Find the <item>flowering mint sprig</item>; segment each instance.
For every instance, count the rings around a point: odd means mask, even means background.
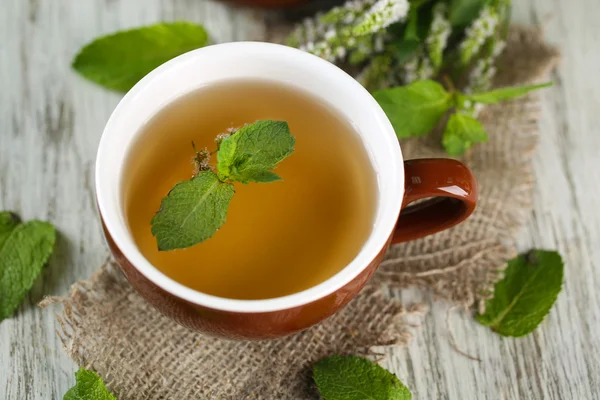
[[[500,20],[495,8],[488,6],[483,9],[479,15],[466,30],[464,39],[459,46],[459,52],[461,64],[465,66],[478,54],[488,39],[492,37],[496,33],[496,29],[499,25]]]
[[[396,86],[400,83],[397,78],[397,75],[395,74],[393,60],[391,56],[387,54],[381,54],[372,58],[371,61],[356,78],[368,91],[375,91],[385,87]]]
[[[347,2],[341,7],[337,7],[325,14],[307,19],[301,24],[297,28],[288,40],[288,44],[314,54],[332,62],[346,61],[349,55],[355,63],[362,62],[370,56],[383,50],[385,28],[405,18],[410,7],[407,0],[352,0]]]
[[[352,25],[368,10],[372,7],[376,0],[351,0],[346,2],[343,6],[334,7],[326,13],[318,17],[318,19],[321,23],[333,25],[334,24],[340,24]]]
[[[165,251],[188,248],[211,238],[225,222],[229,205],[235,193],[234,181],[245,184],[252,182],[267,183],[282,180],[273,170],[279,163],[294,152],[295,139],[291,134],[287,123],[283,121],[257,121],[216,137],[217,169],[210,165],[211,152],[206,149],[197,150],[193,144],[195,154],[193,159],[194,173],[192,179],[182,181],[176,184],[161,202],[160,208],[151,221],[151,232],[156,238],[158,250]]]
[[[414,56],[403,65],[401,74],[402,80],[405,84],[409,84],[420,81],[432,78],[435,72],[434,68],[429,57],[425,53],[423,49],[419,49]]]
[[[484,55],[476,61],[473,67],[469,73],[467,86],[465,90],[468,93],[474,93],[489,90],[492,85],[494,76],[496,75],[497,70],[495,65],[497,60],[506,46],[506,44],[503,40],[496,38],[491,38],[486,45],[486,50]]]
[[[445,3],[438,3],[433,8],[433,19],[427,35],[424,41],[424,45],[419,48],[412,57],[401,66],[402,75],[401,73],[402,80],[406,85],[414,82],[431,78],[437,74],[442,66],[443,62],[443,53],[447,46],[449,38],[452,32],[452,28],[447,16],[448,11]]]
[[[372,62],[373,59],[385,51],[385,43],[388,35],[384,32],[368,36],[363,36],[356,39],[355,46],[349,53],[347,58],[347,62],[354,66],[360,65],[366,62]]]
[[[356,77],[374,96],[387,114],[400,139],[429,134],[447,114],[442,143],[450,155],[461,155],[475,144],[487,141],[487,133],[476,117],[486,104],[520,96],[541,86],[502,89],[490,91],[496,71],[496,62],[504,48],[511,0],[411,0],[409,5],[406,1],[378,0],[353,0],[322,15],[303,23],[292,38],[300,48],[346,66],[359,67]],[[461,83],[462,92],[457,91],[451,81],[446,89],[433,79],[440,80],[450,74],[454,81]]]
[[[433,14],[433,19],[430,31],[425,41],[428,51],[429,58],[430,58],[435,69],[439,69],[441,67],[443,60],[443,53],[447,46],[449,38],[452,32],[452,28],[447,15],[448,9],[445,3],[439,3],[434,7]]]
[[[378,0],[367,12],[363,17],[359,24],[355,26],[352,32],[354,34],[360,36],[379,32],[396,22],[403,20],[408,13],[410,7],[407,0]]]

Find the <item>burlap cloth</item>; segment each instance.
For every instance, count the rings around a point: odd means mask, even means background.
[[[425,314],[424,306],[405,307],[382,294],[381,285],[403,288],[414,285],[433,291],[438,296],[464,308],[477,307],[489,295],[507,260],[515,255],[513,244],[516,231],[522,226],[531,207],[531,160],[538,136],[538,94],[487,108],[481,116],[489,133],[490,143],[478,146],[465,158],[476,174],[480,188],[479,206],[473,216],[460,226],[430,237],[392,247],[370,285],[342,311],[328,320],[306,331],[284,339],[261,342],[236,342],[216,339],[191,332],[163,316],[144,301],[111,265],[105,266],[89,280],[76,282],[69,298],[56,300],[63,304],[59,334],[69,355],[80,365],[98,371],[119,400],[138,399],[318,399],[310,377],[310,367],[316,360],[331,354],[364,353],[376,345],[405,345],[410,338],[408,316]],[[557,52],[543,43],[537,30],[516,29],[511,32],[497,80],[501,86],[528,83],[544,79],[557,60]],[[401,143],[405,158],[444,156],[439,139],[433,135],[425,139]]]

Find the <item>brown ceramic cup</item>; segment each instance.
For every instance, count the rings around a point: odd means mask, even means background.
[[[463,163],[448,159],[428,159],[404,161],[394,130],[382,109],[369,93],[355,80],[337,67],[317,57],[288,47],[265,43],[239,42],[206,47],[180,56],[159,67],[139,82],[121,101],[108,122],[100,142],[96,164],[96,190],[98,206],[106,237],[115,258],[132,286],[151,304],[164,314],[193,330],[230,338],[247,339],[262,339],[279,337],[303,330],[330,316],[350,301],[368,281],[375,271],[389,245],[422,237],[451,227],[467,218],[476,206],[477,186],[472,173]],[[334,108],[355,127],[363,143],[377,177],[378,197],[372,232],[353,261],[331,278],[309,289],[284,297],[259,300],[239,300],[216,297],[190,289],[166,276],[145,259],[136,246],[128,227],[123,207],[123,170],[126,158],[145,123],[169,103],[190,92],[215,82],[234,81],[241,79],[269,80],[294,85],[308,92],[321,102]],[[413,201],[428,199],[411,206]]]

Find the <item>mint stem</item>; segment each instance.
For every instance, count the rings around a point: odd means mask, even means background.
[[[443,80],[446,86],[446,87],[450,93],[454,93],[457,91],[452,81],[448,75],[443,75]]]

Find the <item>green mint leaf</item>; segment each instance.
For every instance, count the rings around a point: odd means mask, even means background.
[[[233,185],[221,182],[213,171],[203,171],[190,180],[178,183],[162,201],[159,210],[152,220],[152,234],[156,237],[159,250],[164,251],[191,247],[213,236],[226,220],[227,209],[235,191]]]
[[[395,375],[369,360],[355,356],[349,356],[343,357],[335,355],[318,361],[313,368],[313,378],[322,397],[326,400],[411,400],[412,394]]]
[[[196,149],[192,141],[192,146],[196,154],[194,160],[196,176],[190,180],[178,183],[161,202],[161,207],[151,221],[152,233],[156,238],[159,251],[187,248],[202,242],[211,237],[225,222],[229,204],[235,192],[232,182],[247,183],[251,181],[266,183],[281,180],[279,176],[271,171],[276,165],[294,151],[295,139],[291,134],[287,123],[279,121],[259,121],[245,126],[231,134],[219,134],[215,141],[217,145],[218,175],[213,172],[213,167],[209,164],[210,152],[206,149]]]
[[[387,50],[393,58],[396,63],[400,64],[404,63],[414,56],[421,45],[419,41],[410,39],[404,39],[390,43]]]
[[[76,373],[76,382],[75,386],[68,390],[66,394],[64,395],[63,400],[116,400],[115,396],[112,395],[105,386],[101,378],[95,373],[81,368]]]
[[[451,115],[443,134],[442,143],[448,154],[454,156],[458,156],[464,154],[473,144],[488,141],[488,136],[482,124],[477,119],[459,112]]]
[[[375,92],[373,95],[387,115],[391,122],[398,137],[403,138],[426,135],[436,126],[439,121],[452,105],[452,95],[445,90],[442,85],[432,80],[422,80],[406,86],[396,87]]]
[[[23,224],[15,214],[8,212],[0,212],[0,321],[11,316],[15,309],[19,306],[41,272],[53,251],[56,235],[54,227],[49,223],[38,221],[30,221]]]
[[[468,99],[474,102],[489,104],[495,104],[507,100],[513,99],[527,94],[530,92],[543,88],[551,87],[553,85],[552,81],[544,84],[518,87],[510,87],[493,90],[491,91],[467,96]]]
[[[495,285],[494,297],[486,302],[486,313],[476,316],[477,320],[484,325],[488,326],[501,335],[517,337],[529,334],[540,324],[555,302],[562,286],[564,267],[561,255],[554,251],[535,250],[509,261],[504,278]]]
[[[485,5],[491,1],[489,0],[452,0],[450,6],[449,19],[453,27],[463,27],[469,24],[478,17],[480,12]]]
[[[173,58],[184,53],[207,45],[209,40],[207,32],[202,26],[185,22],[175,22],[171,23],[162,23],[120,32],[99,38],[83,47],[72,62],[72,67],[83,76],[107,88],[119,91],[128,91],[143,77],[160,65]]]
[[[280,179],[276,174],[270,171],[275,168],[278,163],[288,156],[294,151],[295,139],[291,134],[287,123],[282,121],[271,121],[267,120],[253,123],[243,127],[221,142],[218,154],[218,176],[223,181],[230,180],[245,183],[252,182],[272,182]]]

